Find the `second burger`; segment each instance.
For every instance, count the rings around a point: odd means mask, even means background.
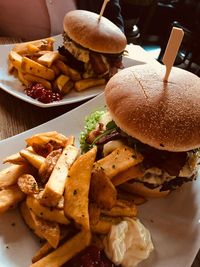
[[[67,13],[64,18],[63,25],[64,29],[63,38],[63,45],[59,49],[60,54],[66,57],[67,64],[80,72],[83,78],[104,78],[108,79],[116,73],[118,69],[122,67],[122,55],[127,43],[125,35],[116,25],[103,16],[99,21],[99,15],[90,11],[80,10],[75,10]]]

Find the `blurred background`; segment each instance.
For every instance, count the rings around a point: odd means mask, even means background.
[[[140,45],[159,61],[162,62],[162,57],[164,53],[171,30],[173,26],[182,28],[185,34],[174,65],[192,72],[199,76],[200,76],[200,51],[199,53],[200,45],[200,0],[120,0],[121,10],[125,26],[125,32],[128,42]]]

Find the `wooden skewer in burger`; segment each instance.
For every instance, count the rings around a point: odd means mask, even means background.
[[[103,16],[103,14],[107,4],[110,0],[104,0],[104,2],[103,2],[101,10],[99,16],[98,20],[100,21],[102,16]]]
[[[164,82],[167,82],[173,65],[178,51],[182,41],[184,34],[183,30],[181,28],[173,27],[171,32],[167,46],[162,60],[166,67],[165,77],[164,78]]]

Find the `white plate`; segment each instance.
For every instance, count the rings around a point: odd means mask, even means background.
[[[16,44],[9,45],[0,45],[0,88],[1,88],[8,93],[16,97],[29,103],[40,107],[44,107],[44,108],[69,104],[89,99],[103,92],[104,86],[99,86],[86,90],[82,92],[77,92],[73,90],[68,94],[60,101],[50,103],[46,104],[40,102],[27,96],[24,92],[24,88],[18,79],[8,73],[8,55],[11,50]],[[132,59],[128,57],[124,57],[123,60],[124,67],[128,67],[140,64],[144,64],[144,62]],[[54,48],[55,50],[62,45],[62,35],[58,35],[54,37],[55,41]]]
[[[200,247],[200,182],[198,178],[196,181],[185,185],[179,190],[173,193],[165,199],[159,199],[151,200],[139,207],[139,218],[151,232],[155,250],[148,259],[138,266],[143,267],[190,267]],[[0,216],[0,266],[5,267],[25,267],[29,266],[31,258],[40,246],[38,241],[24,224],[17,210],[12,211]],[[0,142],[0,162],[6,156],[18,151],[25,146],[24,138],[30,136],[35,133],[47,131],[56,130],[66,135],[74,134],[78,140],[79,132],[83,129],[84,122],[84,118],[93,111],[104,106],[104,99],[102,94],[81,106],[55,119],[21,134],[10,138]],[[2,164],[0,168],[4,168]],[[15,222],[15,226],[11,225]]]

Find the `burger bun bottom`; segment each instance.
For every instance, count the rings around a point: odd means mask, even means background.
[[[127,192],[139,195],[145,198],[158,198],[167,196],[170,192],[170,190],[162,191],[160,191],[160,187],[154,188],[156,189],[151,189],[147,187],[142,183],[138,182],[134,182],[132,183],[126,182],[120,186],[120,188]]]

